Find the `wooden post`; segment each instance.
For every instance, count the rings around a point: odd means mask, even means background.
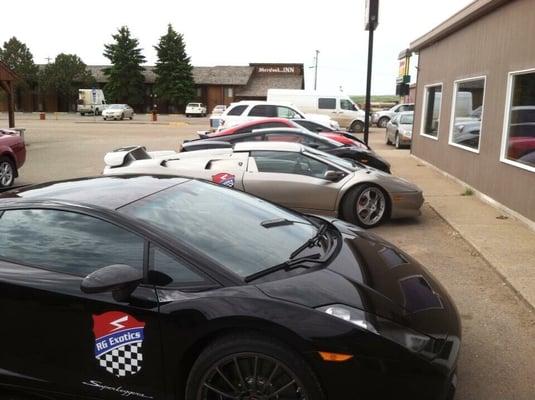
[[[13,81],[8,81],[8,94],[7,92],[8,108],[9,128],[14,128],[15,126],[14,104],[14,96]]]

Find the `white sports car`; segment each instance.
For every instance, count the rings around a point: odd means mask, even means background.
[[[204,179],[244,191],[302,212],[336,216],[366,228],[376,226],[388,218],[414,217],[420,215],[420,208],[423,202],[423,195],[418,187],[402,179],[296,143],[282,142],[242,142],[231,146],[189,152],[177,153],[172,151],[147,153],[143,147],[121,148],[105,155],[106,166],[103,173],[107,175],[128,173],[141,174],[178,175]]]

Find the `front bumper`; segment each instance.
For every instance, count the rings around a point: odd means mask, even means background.
[[[423,193],[420,191],[416,191],[414,192],[409,192],[391,193],[391,202],[392,206],[391,211],[391,218],[401,218],[416,217],[422,214],[421,213],[420,209],[423,204],[424,200]]]
[[[411,145],[412,140],[411,136],[402,134],[399,135],[400,143],[403,145]]]

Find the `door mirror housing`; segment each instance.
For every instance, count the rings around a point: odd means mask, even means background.
[[[324,173],[324,179],[335,182],[339,180],[345,176],[345,174],[341,171],[329,170]]]
[[[117,301],[123,302],[128,300],[130,296],[143,280],[143,274],[141,270],[132,267],[128,265],[120,264],[114,264],[99,269],[86,276],[81,283],[81,288],[82,292],[89,294],[108,292],[112,292],[113,297]]]

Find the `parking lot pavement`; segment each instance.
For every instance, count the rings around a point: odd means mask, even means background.
[[[531,311],[504,282],[489,264],[453,229],[428,205],[424,205],[422,216],[417,219],[392,222],[375,229],[376,233],[393,242],[415,257],[431,271],[449,291],[458,306],[463,321],[463,338],[458,375],[459,386],[457,400],[534,400],[535,384],[532,376],[535,369],[535,317]],[[149,150],[175,149],[183,139],[195,137],[195,131],[208,128],[208,119],[178,119],[174,121],[161,120],[162,124],[136,124],[137,118],[132,122],[91,123],[88,119],[75,118],[43,121],[29,120],[20,120],[18,126],[27,127],[28,160],[21,172],[19,183],[36,183],[49,180],[99,174],[103,166],[103,157],[106,152],[121,146],[136,144],[146,145]],[[382,131],[373,131],[371,137],[371,145],[389,160],[409,156],[407,151],[397,152],[380,144],[383,138]],[[397,160],[393,168],[396,173]]]

